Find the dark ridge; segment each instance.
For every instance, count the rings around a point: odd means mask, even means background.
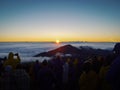
[[[56,49],[46,52],[41,53],[34,56],[34,57],[45,56],[52,56],[59,52],[59,53],[66,54],[73,54],[71,55],[79,54],[80,53],[80,49],[77,48],[71,45],[64,45],[66,46],[62,46]]]
[[[112,53],[112,51],[108,50],[99,49],[95,49],[91,47],[88,46],[87,49],[85,45],[85,47],[83,46],[82,46],[79,48],[77,48],[71,45],[64,45],[66,46],[62,46],[58,48],[47,52],[43,52],[36,55],[33,57],[38,57],[43,56],[44,57],[45,56],[50,57],[56,55],[56,53],[59,53],[57,52],[64,54],[71,54],[72,56],[79,57],[83,58],[96,55],[107,56],[107,55]]]

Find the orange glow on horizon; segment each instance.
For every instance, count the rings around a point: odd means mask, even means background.
[[[56,44],[59,44],[61,42],[58,40],[56,40]]]
[[[56,37],[40,37],[42,38],[38,37],[33,37],[35,38],[31,37],[26,37],[28,38],[24,37],[20,38],[21,37],[9,37],[3,38],[5,37],[0,37],[0,42],[56,42],[54,43],[59,44],[61,42],[77,42],[78,41],[79,42],[81,41],[85,42],[83,41],[90,42],[120,42],[120,38],[118,37],[108,37],[110,38],[104,37],[99,38],[95,37],[97,38],[93,37],[90,38],[86,37],[87,38],[83,37],[68,37],[70,38],[63,37],[59,37],[60,39],[61,40],[57,39],[55,40]]]

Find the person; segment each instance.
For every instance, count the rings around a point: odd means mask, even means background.
[[[40,69],[40,64],[38,60],[36,60],[34,65],[33,66],[34,78],[37,79],[37,76]]]
[[[63,69],[63,61],[61,57],[59,56],[58,55],[55,59],[54,64],[54,71],[53,69],[55,76],[56,80],[55,85],[56,83],[55,89],[60,90],[62,90],[62,83]]]
[[[68,79],[68,90],[76,90],[76,70],[74,64],[75,63],[71,60],[70,59],[69,66]]]
[[[68,75],[69,65],[67,61],[63,64],[63,83],[67,83],[68,81]]]
[[[80,77],[79,82],[80,90],[97,90],[98,79],[98,75],[97,74],[92,68],[92,64],[90,62],[86,62],[85,64],[84,62],[83,68],[83,72]]]
[[[0,60],[0,77],[1,77],[3,69],[3,62],[4,61]]]
[[[12,66],[8,65],[6,67],[5,65],[4,71],[1,78],[1,86],[0,90],[14,90],[13,85],[14,87],[12,74],[13,69],[12,71]]]
[[[15,90],[29,90],[30,88],[30,78],[28,74],[23,68],[21,64],[18,64],[16,67],[16,69],[13,73],[14,86]]]
[[[52,70],[48,67],[48,63],[45,59],[42,63],[42,67],[39,71],[38,74],[38,78],[37,76],[38,80],[37,78],[38,82],[38,86],[39,84],[38,89],[41,90],[53,90],[54,86],[53,88],[54,80],[54,76]]]
[[[109,84],[106,80],[105,77],[106,77],[106,73],[107,73],[110,67],[111,63],[112,59],[111,61],[112,58],[110,56],[108,57],[107,55],[106,60],[105,58],[102,66],[101,66],[99,74],[99,88],[98,86],[99,90],[111,90],[111,86]]]
[[[95,56],[92,61],[93,65],[93,68],[98,75],[100,70],[100,69],[102,65],[102,63],[104,59],[102,56]]]
[[[66,89],[67,89],[68,83],[68,77],[69,69],[69,65],[67,61],[65,61],[63,65],[63,74],[62,72],[63,76],[63,79],[62,77],[63,81],[63,88]]]
[[[12,53],[14,52],[10,52],[8,56],[8,58],[4,63],[3,65],[4,67],[8,65],[11,65],[13,69],[15,69],[17,65],[17,64],[21,63],[19,62],[21,61],[19,56],[18,53],[14,54]],[[17,56],[16,60],[15,58],[14,60],[14,56]]]
[[[120,43],[117,43],[114,48],[113,51],[116,57],[113,61],[111,65],[109,70],[108,71],[106,75],[106,79],[111,86],[112,86],[112,90],[120,90]]]

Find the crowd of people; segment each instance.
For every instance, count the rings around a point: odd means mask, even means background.
[[[20,58],[18,54],[12,54],[14,53],[10,52],[7,59],[3,62],[0,61],[0,90],[120,90],[120,43],[117,43],[114,48],[114,53],[106,57],[104,56],[97,56],[91,57],[86,60],[81,60],[80,58],[70,57],[62,57],[58,56],[49,61],[45,60],[43,62],[39,62],[37,59],[34,63],[29,63],[21,64],[21,62]],[[16,59],[14,59],[14,56],[16,56]]]

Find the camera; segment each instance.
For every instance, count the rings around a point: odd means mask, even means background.
[[[16,56],[18,56],[18,53],[15,53],[17,54],[13,54]]]

